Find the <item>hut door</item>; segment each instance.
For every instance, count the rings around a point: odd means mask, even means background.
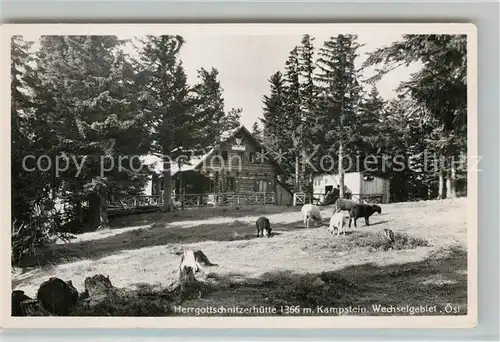
[[[267,192],[267,186],[268,184],[266,180],[260,180],[259,183],[259,192]]]
[[[267,192],[267,181],[265,180],[255,180],[255,192]]]

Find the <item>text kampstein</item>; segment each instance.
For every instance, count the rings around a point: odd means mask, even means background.
[[[336,315],[353,314],[366,313],[367,309],[363,307],[354,306],[342,307],[333,307],[317,306],[316,309],[315,313],[319,315]]]

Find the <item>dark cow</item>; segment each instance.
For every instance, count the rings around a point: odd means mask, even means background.
[[[262,237],[266,236],[269,238],[271,235],[271,231],[270,222],[268,218],[263,216],[258,218],[256,222],[257,232],[257,237]]]
[[[346,199],[340,198],[338,198],[335,203],[334,210],[334,214],[338,212],[345,211],[350,211],[355,204],[356,204],[354,201]]]
[[[354,227],[356,227],[357,229],[356,220],[359,218],[364,217],[365,219],[365,223],[368,227],[369,225],[369,218],[372,214],[376,212],[380,214],[382,210],[380,206],[374,204],[374,205],[359,203],[355,203],[353,207],[351,208],[349,218],[349,229],[351,226],[351,222],[353,218],[354,220]]]

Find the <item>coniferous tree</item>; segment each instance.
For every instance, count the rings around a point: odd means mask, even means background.
[[[317,87],[314,81],[316,69],[315,57],[314,38],[307,34],[304,34],[299,47],[299,60],[300,100],[303,130],[302,131],[303,149],[306,154],[313,156],[310,162],[317,165],[318,160],[316,154],[315,136],[318,132],[317,119],[318,103],[317,99],[318,91]],[[303,166],[303,171],[306,175],[305,179],[310,181],[311,177],[307,177],[313,172],[306,161]],[[305,186],[310,188],[311,184],[306,183]]]
[[[122,42],[116,36],[43,36],[40,41],[40,47],[38,59],[38,72],[40,79],[40,85],[36,91],[40,104],[37,109],[37,120],[44,121],[50,137],[46,145],[46,152],[52,161],[61,153],[77,162],[79,169],[73,161],[61,177],[54,175],[52,186],[64,200],[75,203],[75,214],[80,215],[82,201],[89,201],[89,229],[109,227],[106,208],[108,199],[142,187],[145,180],[135,171],[138,161],[124,161],[123,156],[133,156],[147,150],[147,144],[140,141],[133,141],[126,137],[130,134],[146,135],[144,118],[133,110],[128,86],[131,81],[131,67],[121,51]]]
[[[277,151],[286,144],[286,133],[283,128],[286,122],[285,93],[285,85],[282,73],[278,71],[272,75],[268,81],[270,84],[270,94],[263,97],[263,117],[261,121],[263,125],[264,144],[273,150]]]
[[[457,171],[453,158],[458,153],[462,153],[466,150],[467,124],[467,40],[465,35],[404,35],[401,40],[395,42],[389,46],[380,48],[370,54],[364,65],[369,66],[384,64],[384,66],[370,81],[376,81],[388,72],[401,65],[408,65],[414,62],[419,62],[424,65],[419,71],[412,75],[408,81],[402,83],[399,89],[402,92],[408,92],[415,100],[423,105],[436,120],[437,126],[434,131],[438,136],[434,141],[434,146],[447,162],[448,166],[439,173],[440,188],[443,187],[442,182],[446,174],[447,182],[447,197],[455,197]]]
[[[153,152],[161,154],[163,158],[163,195],[164,211],[172,211],[172,187],[171,164],[175,159],[174,151],[188,149],[196,144],[201,122],[195,111],[196,100],[194,91],[187,83],[187,77],[179,57],[179,53],[185,41],[181,36],[164,35],[162,36],[148,36],[141,41],[142,47],[139,51],[138,65],[141,89],[141,96],[143,109],[147,113],[152,126]]]
[[[360,160],[359,171],[364,171],[366,168],[378,171],[381,164],[381,133],[381,122],[384,114],[385,104],[374,85],[367,97],[361,100],[355,124],[356,128],[354,147],[356,150],[356,157]]]
[[[254,137],[260,141],[258,142],[262,142],[262,131],[260,127],[259,126],[258,122],[254,122],[252,126],[252,132],[251,132]]]
[[[225,103],[223,95],[223,89],[218,78],[219,73],[217,69],[213,68],[209,71],[201,68],[198,72],[199,83],[194,87],[197,95],[197,106],[196,111],[197,115],[203,123],[204,128],[200,141],[201,145],[211,145],[227,133],[234,131],[239,125],[241,114],[241,108],[231,108],[226,114],[225,109]]]
[[[289,56],[285,64],[285,71],[284,75],[285,85],[284,91],[285,97],[285,110],[286,122],[284,128],[288,139],[284,140],[281,147],[294,162],[295,168],[294,172],[295,176],[295,188],[299,191],[303,191],[304,179],[303,167],[301,160],[305,153],[305,119],[302,110],[299,55],[298,46],[290,51]]]
[[[323,129],[320,142],[326,151],[338,150],[339,186],[340,194],[343,198],[345,188],[344,184],[343,155],[352,151],[352,144],[355,139],[354,125],[356,120],[356,113],[359,105],[361,88],[358,80],[359,72],[356,68],[354,63],[357,56],[357,51],[360,46],[355,35],[340,35],[328,39],[318,53],[318,62],[319,71],[316,78],[320,85],[320,93],[318,118],[319,124]]]
[[[23,160],[25,156],[29,154],[33,146],[30,137],[30,115],[33,110],[34,104],[28,92],[32,89],[33,84],[30,84],[29,73],[31,72],[30,63],[33,59],[29,50],[33,42],[26,42],[21,36],[13,36],[11,43],[11,136],[12,140],[11,151],[12,199],[12,214],[13,219],[22,222],[28,222],[30,217],[32,202],[36,195],[36,182],[41,175],[34,176],[26,172],[23,167]]]

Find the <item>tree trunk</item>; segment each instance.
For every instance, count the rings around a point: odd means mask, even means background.
[[[89,209],[90,213],[89,222],[89,229],[94,230],[109,229],[109,224],[107,212],[107,202],[105,197],[97,194],[93,194],[89,196]]]
[[[344,174],[342,162],[343,160],[343,144],[341,140],[340,142],[338,154],[338,161],[339,167],[338,165],[339,173],[339,196],[340,198],[344,198]]]
[[[300,181],[300,167],[299,156],[300,155],[296,154],[295,167],[295,182],[297,191],[302,191],[302,189]]]
[[[98,196],[94,194],[88,196],[89,204],[89,217],[88,230],[94,231],[95,230],[100,226],[100,222],[101,218],[100,211],[101,206],[100,205],[100,200],[99,196]]]
[[[456,167],[454,164],[453,160],[450,160],[450,170],[447,175],[446,183],[447,187],[446,198],[456,198]]]
[[[164,168],[163,173],[163,178],[164,182],[163,187],[164,192],[163,193],[163,210],[167,212],[172,211],[172,199],[171,201],[172,186],[171,167],[171,163],[169,158],[167,154],[166,153],[167,149],[164,149],[164,153],[168,157],[164,158],[163,165]]]
[[[82,204],[81,200],[79,198],[75,204],[75,219],[78,225],[79,229],[81,229],[83,223]]]
[[[184,186],[183,181],[182,172],[179,172],[179,199],[181,203],[181,210],[184,210]],[[179,163],[179,171],[181,168],[181,163]]]
[[[443,170],[439,170],[439,174],[438,189],[438,199],[443,199],[444,197],[444,181],[445,177],[444,176],[444,172]]]
[[[100,222],[99,229],[108,229],[110,228],[108,218],[107,205],[107,199],[106,197],[101,195],[100,198]]]

